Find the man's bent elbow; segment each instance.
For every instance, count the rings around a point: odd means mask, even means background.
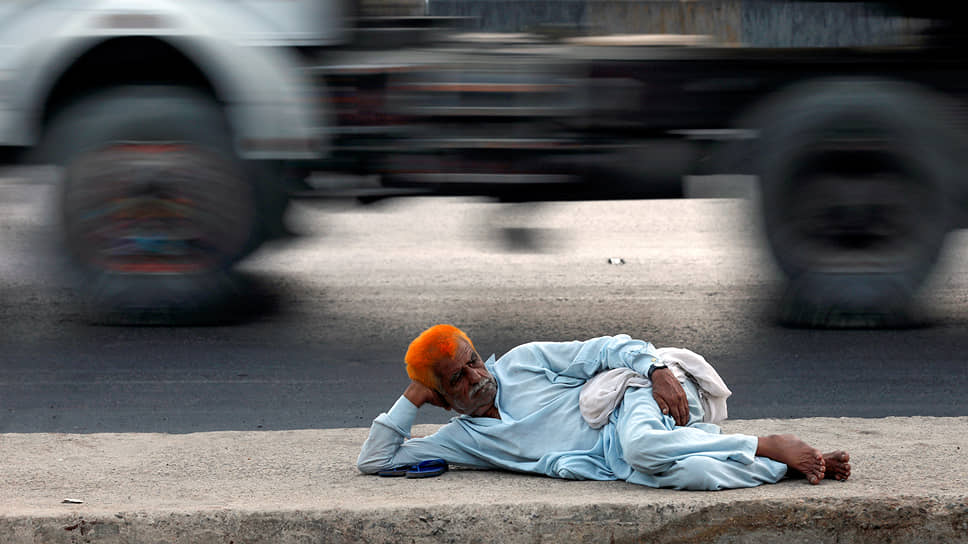
[[[377,458],[365,456],[362,452],[357,461],[357,467],[359,471],[365,474],[375,474],[380,471],[389,468],[390,458]]]
[[[357,467],[360,472],[366,474],[375,474],[380,471],[386,468],[385,464],[378,461],[372,460],[364,460],[360,459],[357,463]]]

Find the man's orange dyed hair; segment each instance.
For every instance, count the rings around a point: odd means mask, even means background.
[[[415,339],[410,344],[405,357],[407,372],[410,378],[436,391],[440,392],[440,381],[435,371],[437,363],[444,359],[454,357],[459,346],[459,341],[464,339],[473,349],[473,344],[468,336],[458,328],[447,324],[440,324],[429,328],[423,332]]]

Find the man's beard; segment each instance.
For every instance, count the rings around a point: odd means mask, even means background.
[[[469,408],[460,412],[470,415],[478,415],[489,410],[493,404],[496,394],[496,381],[492,376],[482,380],[475,385],[468,395]]]

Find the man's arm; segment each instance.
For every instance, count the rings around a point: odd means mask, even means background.
[[[533,342],[514,349],[509,355],[514,354],[519,350],[528,350],[521,358],[515,357],[520,363],[522,369],[529,371],[549,371],[555,375],[586,380],[605,370],[620,368],[630,368],[643,375],[647,374],[652,364],[661,361],[656,349],[652,344],[646,341],[633,339],[627,335],[622,334],[614,336],[604,336],[584,341],[562,342]]]
[[[419,408],[428,403],[448,409],[442,398],[435,392],[415,382],[411,382],[407,389],[388,412],[380,414],[372,424],[369,435],[361,450],[358,460],[358,467],[361,472],[371,474],[400,465],[412,464],[429,459],[441,458],[450,463],[486,468],[487,464],[461,447],[461,436],[465,432],[453,423],[444,426],[436,433],[428,437],[411,439],[410,431]]]
[[[415,407],[419,408],[428,403],[445,409],[450,411],[450,407],[446,401],[440,394],[416,381],[412,380],[403,394]]]
[[[520,347],[531,350],[532,360],[546,371],[551,371],[554,375],[586,380],[602,371],[618,368],[629,368],[645,376],[653,364],[661,361],[656,349],[651,343],[620,334],[615,336],[605,336],[581,342],[538,342]],[[689,415],[687,398],[681,385],[669,369],[659,369],[652,374],[653,395],[663,413],[672,416],[678,426],[688,424]]]

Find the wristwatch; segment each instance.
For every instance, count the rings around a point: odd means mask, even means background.
[[[651,380],[654,372],[659,369],[669,368],[665,363],[660,361],[652,364],[647,373],[647,377]]]

